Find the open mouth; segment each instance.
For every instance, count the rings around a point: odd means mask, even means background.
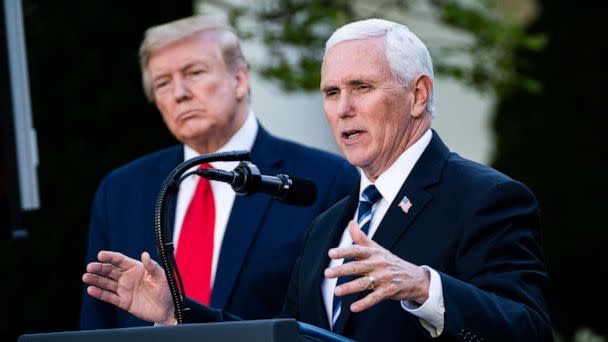
[[[362,135],[362,131],[358,130],[350,130],[342,133],[342,137],[348,140],[354,139],[358,137],[361,133]]]

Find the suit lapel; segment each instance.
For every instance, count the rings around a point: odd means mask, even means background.
[[[160,190],[161,186],[171,172],[184,161],[184,154],[183,145],[178,145],[171,152],[170,157],[161,161],[158,165],[158,170],[159,184],[157,192]],[[165,241],[173,241],[173,237],[175,220],[175,213],[177,201],[177,197],[175,193],[169,198],[166,209],[165,218],[164,226],[165,236]]]
[[[372,239],[385,248],[390,250],[398,239],[407,231],[416,217],[425,207],[432,197],[424,188],[423,183],[415,183],[408,180],[404,183],[397,196],[389,208],[377,230]],[[407,213],[398,206],[400,202],[405,196],[409,197],[412,206]]]
[[[373,240],[385,248],[391,250],[396,242],[408,229],[417,216],[424,208],[432,198],[432,195],[426,190],[429,186],[437,183],[440,179],[443,166],[448,156],[449,151],[433,130],[433,136],[430,142],[399,191],[397,195],[379,226]],[[406,195],[412,205],[407,212],[398,205]]]
[[[211,306],[218,308],[224,308],[227,303],[254,237],[263,224],[263,218],[271,202],[271,197],[266,195],[242,196],[237,195],[232,208],[222,244],[213,288],[211,296]],[[282,160],[281,153],[277,149],[278,144],[273,143],[274,139],[259,125],[258,133],[251,152],[252,161],[264,174],[279,168]]]
[[[435,184],[440,180],[441,172],[444,164],[450,152],[433,130],[433,136],[429,144],[414,167],[385,215],[372,239],[385,248],[391,250],[394,245],[406,232],[410,228],[416,217],[432,199],[432,195],[425,189],[431,185]],[[349,306],[369,292],[361,292],[359,293],[347,296],[343,299],[340,317],[334,328],[334,332],[341,334],[351,314]],[[399,205],[404,196],[407,196],[413,205],[406,212]]]

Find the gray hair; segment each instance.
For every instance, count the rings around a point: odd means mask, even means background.
[[[209,15],[198,15],[181,19],[167,23],[152,27],[146,30],[144,39],[139,49],[140,67],[142,75],[142,82],[145,94],[150,102],[154,102],[154,96],[148,68],[149,59],[155,52],[179,40],[201,33],[211,31],[217,32],[224,62],[228,67],[237,70],[243,68],[248,69],[247,63],[241,51],[239,40],[231,27],[224,17]]]
[[[432,61],[429,51],[423,42],[412,32],[405,26],[391,21],[380,19],[368,19],[350,23],[343,26],[335,31],[327,41],[325,48],[325,56],[329,49],[337,44],[348,40],[363,39],[375,37],[385,36],[385,55],[389,64],[392,73],[399,82],[407,86],[414,79],[417,74],[425,74],[434,82],[434,75]],[[434,88],[430,95],[427,106],[427,109],[433,116],[435,111],[434,96]]]

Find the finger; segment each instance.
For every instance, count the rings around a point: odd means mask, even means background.
[[[148,252],[143,252],[141,256],[141,260],[146,271],[150,273],[151,276],[156,277],[164,276],[162,267],[155,261],[151,258]]]
[[[352,261],[330,268],[326,269],[324,273],[326,278],[335,278],[343,276],[352,275],[357,275],[366,274],[372,272],[374,268],[373,264],[368,261]]]
[[[120,298],[116,293],[109,291],[94,286],[90,286],[88,287],[87,288],[87,293],[93,297],[110,303],[116,306],[120,307]]]
[[[345,247],[333,248],[329,250],[328,254],[330,258],[335,259],[351,258],[352,259],[363,260],[369,258],[373,253],[374,255],[374,250],[368,247],[360,245],[349,245]]]
[[[104,263],[92,262],[87,265],[86,270],[87,272],[116,280],[118,280],[122,274],[122,270],[119,268],[110,264]]]
[[[367,246],[373,246],[373,241],[362,231],[357,223],[353,220],[351,220],[348,225],[348,229],[351,237],[354,243],[358,245]]]
[[[389,298],[384,288],[379,288],[369,294],[365,297],[351,304],[350,309],[353,312],[360,312],[370,308],[384,300]]]
[[[89,285],[91,285],[101,289],[110,291],[116,293],[118,289],[118,282],[109,278],[103,277],[96,274],[89,273],[85,273],[82,278],[83,282]]]
[[[120,268],[127,269],[131,267],[137,263],[137,260],[128,257],[121,253],[109,251],[100,251],[98,254],[98,261],[105,263],[109,263],[115,266]]]
[[[359,277],[353,280],[336,287],[335,290],[335,296],[343,296],[367,290],[370,288],[370,281],[367,276],[362,276],[364,277]]]

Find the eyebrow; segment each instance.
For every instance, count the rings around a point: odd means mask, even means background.
[[[366,83],[364,84],[372,83],[369,81],[367,81],[359,79],[354,79],[356,80],[351,80],[346,83],[350,86],[355,86],[360,85]]]
[[[180,69],[181,73],[182,72],[194,66],[200,65],[204,67],[206,65],[201,61],[194,61],[187,64],[181,68]]]
[[[353,87],[363,84],[369,84],[373,83],[371,81],[367,81],[360,79],[355,79],[353,80],[349,80],[347,83],[348,86]],[[326,86],[321,89],[323,92],[327,92],[333,90],[338,89],[339,87],[331,85],[327,85],[329,86]]]
[[[180,72],[183,72],[192,67],[200,64],[200,65],[204,67],[205,66],[203,62],[199,61],[195,61],[187,64],[179,69]],[[158,75],[152,79],[152,82],[154,82],[165,77],[169,77],[170,76],[169,73],[163,73]]]
[[[167,73],[164,73],[160,74],[156,76],[152,79],[152,83],[153,83],[163,78],[169,77],[169,74]]]
[[[321,92],[326,92],[338,89],[338,87],[334,86],[326,86],[321,89],[323,91]]]

